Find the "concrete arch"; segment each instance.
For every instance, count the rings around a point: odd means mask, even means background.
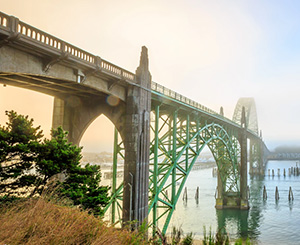
[[[240,98],[237,103],[235,108],[232,120],[237,123],[240,124],[241,124],[242,114],[242,109],[244,106],[245,110],[246,122],[247,128],[254,132],[254,133],[258,134],[258,124],[256,108],[255,102],[254,98],[248,97],[243,97],[245,98]]]
[[[119,133],[114,123],[104,114],[102,113],[96,117],[92,120],[89,123],[82,133],[82,134],[79,141],[79,145],[84,147],[84,150],[87,151],[87,147],[95,148],[96,147],[101,151],[106,150],[104,151],[108,151],[106,149],[110,148],[110,153],[113,153],[113,146],[114,133],[115,129],[116,129],[118,133],[118,137],[121,142],[125,141],[124,140]],[[89,139],[93,139],[90,143]]]
[[[103,114],[105,116],[112,122],[119,132],[123,140],[125,136],[125,125],[126,105],[123,101],[119,101],[118,105],[112,106],[108,104],[105,97],[98,97],[86,99],[73,96],[68,97],[63,100],[55,98],[54,102],[53,121],[53,129],[61,125],[65,130],[69,132],[69,141],[73,143],[78,145],[84,133],[87,129],[90,124],[99,116]]]
[[[53,118],[52,127],[56,128],[61,125],[69,133],[69,141],[78,145],[85,131],[92,121],[102,114],[106,116],[116,126],[123,140],[124,138],[125,119],[126,109],[126,103],[122,97],[116,97],[115,95],[102,92],[90,86],[63,79],[48,76],[22,73],[0,73],[0,83],[12,86],[26,89],[55,97],[54,98]],[[108,96],[116,100],[115,105],[111,105],[107,102]]]

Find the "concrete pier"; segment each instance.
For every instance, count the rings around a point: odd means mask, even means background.
[[[129,86],[128,88],[126,108],[126,118],[125,129],[126,133],[125,142],[125,156],[124,179],[123,206],[123,222],[135,220],[137,221],[136,226],[140,225],[146,219],[148,214],[148,198],[149,192],[148,188],[149,178],[149,159],[150,137],[150,122],[151,100],[151,75],[148,68],[148,52],[146,47],[142,47],[142,50],[140,60],[140,64],[136,71],[136,80],[140,86]]]

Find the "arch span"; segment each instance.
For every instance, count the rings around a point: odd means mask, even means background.
[[[220,174],[220,181],[219,196],[223,197],[230,193],[239,193],[239,171],[237,150],[234,148],[239,145],[235,137],[231,137],[225,129],[220,125],[212,122],[208,123],[198,121],[197,118],[190,118],[188,114],[185,119],[181,118],[179,119],[176,111],[171,115],[164,115],[160,116],[156,111],[155,124],[152,128],[155,136],[151,144],[150,165],[150,174],[149,191],[151,194],[149,205],[149,212],[153,226],[156,227],[159,219],[163,216],[165,217],[164,226],[162,230],[165,234],[177,202],[190,172],[195,162],[205,146],[209,147],[216,161]],[[165,127],[169,128],[163,135],[159,135]]]
[[[115,126],[118,130],[123,139],[125,135],[125,123],[126,105],[123,101],[119,101],[118,105],[112,106],[108,104],[105,97],[97,97],[85,99],[86,98],[80,98],[76,96],[71,96],[64,100],[55,98],[54,102],[53,121],[53,127],[63,126],[63,128],[69,132],[69,141],[74,143],[78,145],[84,133],[88,127],[98,116],[102,114],[106,116]]]
[[[248,129],[249,129],[258,135],[258,125],[256,107],[254,98],[248,97],[243,97],[245,98],[240,98],[237,103],[235,108],[232,120],[240,125],[241,125],[242,115],[242,110],[243,106],[245,108],[246,124]]]
[[[105,116],[106,115],[101,114],[91,122],[85,130],[80,140],[79,145],[83,148],[83,152],[96,153],[105,152],[112,153],[113,151],[114,127],[115,129],[113,122],[109,121],[111,120]]]
[[[239,196],[240,192],[240,174],[239,176],[240,146],[238,140],[238,132],[228,131],[221,125],[213,122],[201,121],[200,117],[193,115],[179,114],[178,111],[170,112],[164,111],[160,111],[160,105],[155,105],[155,112],[152,112],[150,155],[149,180],[149,198],[148,221],[152,225],[154,233],[160,218],[164,224],[162,232],[165,233],[180,195],[184,187],[186,181],[193,166],[203,149],[208,146],[212,153],[216,161],[219,171],[218,198],[222,198],[233,195]],[[120,195],[122,186],[116,190],[116,195],[112,197],[111,206]]]

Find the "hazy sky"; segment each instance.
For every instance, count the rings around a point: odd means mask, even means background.
[[[149,48],[150,70],[154,81],[174,90],[216,111],[223,105],[226,116],[231,118],[237,100],[241,97],[254,97],[257,108],[259,128],[262,129],[264,140],[271,149],[278,144],[300,144],[300,64],[300,1],[254,0],[217,0],[125,0],[25,0],[0,0],[0,11],[16,16],[23,21],[103,58],[128,70],[134,72],[138,64],[141,46],[145,45]],[[0,86],[0,124],[6,121],[4,110],[14,109],[23,114],[28,114],[35,119],[36,124],[41,124],[44,131],[48,132],[51,126],[52,106],[53,99],[48,96],[10,87]],[[103,143],[112,139],[112,126],[110,127],[111,135],[107,136],[106,130],[101,129],[101,120],[97,120],[87,131],[82,141],[86,151],[105,150]]]

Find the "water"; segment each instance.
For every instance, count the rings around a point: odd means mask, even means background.
[[[215,202],[215,191],[217,184],[217,179],[212,176],[212,169],[206,169],[191,171],[186,184],[188,191],[188,199],[187,203],[182,202],[182,196],[178,203],[169,226],[169,230],[174,226],[181,227],[184,232],[193,232],[195,239],[203,239],[203,226],[205,226],[208,234],[209,228],[214,233],[224,226],[232,239],[243,237],[248,237],[260,244],[300,244],[299,236],[300,230],[300,176],[288,176],[288,168],[297,166],[295,161],[269,161],[267,167],[267,169],[274,169],[275,176],[260,178],[247,179],[250,187],[250,210],[217,210],[214,208]],[[293,189],[294,201],[290,202],[288,200],[289,186]],[[200,188],[200,197],[198,205],[194,197],[198,185]],[[263,201],[263,188],[265,184],[268,196],[267,201]],[[275,198],[275,189],[278,185],[280,199],[276,203]],[[286,168],[286,177],[283,177],[283,169]],[[277,169],[280,168],[280,177],[277,176]]]

